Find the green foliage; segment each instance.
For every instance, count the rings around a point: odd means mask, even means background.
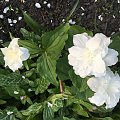
[[[42,35],[42,39],[41,37],[42,42],[42,46],[45,51],[50,57],[56,60],[59,58],[61,51],[64,47],[65,43],[66,39],[67,41],[68,35],[67,33],[70,28],[69,24],[64,24],[54,30],[50,32],[48,32]]]
[[[117,50],[119,54],[120,52],[120,33],[116,33],[118,34],[114,34],[111,39],[112,39],[112,43],[110,44],[110,48],[112,48],[116,50],[116,52]],[[119,61],[120,59],[120,54],[119,56]]]
[[[29,116],[33,118],[38,114],[39,114],[40,111],[41,113],[42,108],[42,104],[40,103],[35,103],[32,105],[28,108],[29,109],[23,110],[21,112],[24,116],[28,116],[29,118]]]
[[[35,21],[25,12],[23,12],[24,18],[25,21],[30,28],[39,35],[41,35],[43,30],[45,30],[42,28],[45,28],[40,25]]]
[[[45,53],[44,55],[43,53],[42,57],[41,55],[37,62],[37,69],[40,74],[43,78],[44,79],[50,82],[51,83],[55,84],[53,85],[58,85],[58,83],[56,79],[56,75],[57,77],[56,72],[56,62],[50,57]]]
[[[57,74],[60,80],[65,80],[70,79],[68,72],[70,69],[70,67],[68,63],[68,59],[66,55],[65,57],[60,58],[57,62]]]
[[[54,112],[51,106],[47,103],[46,104],[43,111],[43,120],[52,120],[54,117]]]
[[[0,54],[0,120],[119,120],[120,118],[119,111],[120,113],[119,104],[115,110],[111,109],[106,110],[104,106],[98,107],[94,105],[89,102],[88,98],[92,96],[93,92],[88,88],[87,81],[90,78],[84,78],[84,79],[79,76],[77,76],[72,68],[68,63],[68,50],[73,44],[73,35],[85,32],[89,33],[87,34],[93,37],[93,33],[77,25],[73,25],[71,26],[67,23],[61,25],[54,30],[48,31],[44,31],[45,29],[31,18],[30,16],[25,13],[23,13],[25,20],[28,26],[34,31],[30,32],[23,28],[21,28],[21,32],[23,36],[22,40],[19,40],[19,44],[20,46],[28,49],[30,53],[30,58],[23,62],[23,67],[13,73],[8,67],[4,68],[4,57],[1,51]],[[115,49],[120,53],[119,44],[120,39],[119,34],[115,34],[117,35],[112,36],[113,41],[110,47]],[[70,14],[71,15],[74,11],[78,3],[78,0],[75,5]],[[4,46],[8,46],[9,42],[2,45]],[[61,80],[61,83],[57,82]]]
[[[47,89],[50,84],[51,83],[43,78],[39,78],[37,79],[36,79],[35,83],[37,87],[35,91],[36,96],[38,93],[42,93]]]

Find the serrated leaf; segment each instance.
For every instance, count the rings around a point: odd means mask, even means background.
[[[51,83],[43,78],[39,78],[35,80],[35,85],[36,83],[37,87],[35,91],[36,96],[38,93],[42,93],[47,89],[50,84]]]
[[[13,107],[9,107],[3,110],[0,110],[0,120],[18,120],[17,117],[16,119],[14,113],[18,112],[17,111],[17,109]]]
[[[39,113],[42,109],[42,104],[40,103],[35,103],[28,108],[29,109],[23,110],[20,112],[25,116],[31,116],[29,115],[36,116],[38,113],[39,115]]]
[[[58,83],[56,79],[56,75],[57,77],[56,72],[56,61],[54,61],[51,57],[47,56],[46,52],[44,55],[43,53],[42,57],[41,55],[37,61],[37,70],[40,74],[43,79],[47,80],[51,83],[55,85],[58,85]]]
[[[72,109],[73,111],[82,116],[89,117],[87,112],[84,110],[82,106],[78,104],[74,104],[73,108]]]
[[[35,34],[32,32],[30,32],[23,28],[20,29],[20,30],[24,38],[24,39],[29,40],[31,40],[37,43],[39,43],[39,42],[41,38],[40,36]]]
[[[20,96],[25,95],[25,91],[24,90],[20,88],[20,85],[24,82],[22,80],[22,76],[20,74],[14,73],[13,73],[6,75],[1,75],[0,73],[0,86],[4,88],[9,94],[11,96],[16,97],[14,98],[19,98]],[[14,93],[16,90],[17,94]]]
[[[25,12],[23,12],[24,18],[25,21],[30,28],[35,32],[40,35],[42,34],[42,31],[44,31],[44,27],[43,27],[40,25],[35,21]]]
[[[11,74],[6,75],[8,76],[1,74],[0,75],[0,86],[5,86],[12,85],[16,85],[22,83],[22,76],[19,74],[15,73],[11,73]]]
[[[73,118],[63,117],[63,120],[77,120]]]
[[[106,118],[102,118],[99,120],[114,120],[110,117],[104,117]]]
[[[43,35],[42,35],[41,39],[42,41],[42,45],[45,50],[50,57],[56,60],[59,58],[61,51],[64,47],[65,43],[65,42],[68,38],[68,34],[67,33],[70,27],[69,24],[65,24],[61,26],[54,30],[55,31],[48,32]]]
[[[0,52],[0,65],[4,65],[5,61],[4,63],[4,56],[1,50]]]
[[[68,72],[70,69],[70,67],[68,63],[68,59],[66,55],[65,57],[61,58],[57,61],[57,74],[60,80],[65,80],[70,79]]]
[[[54,117],[54,111],[53,111],[51,106],[49,106],[46,102],[46,104],[43,111],[43,120],[52,120]]]
[[[120,52],[120,33],[113,35],[111,39],[112,39],[112,42],[109,47],[116,50],[119,54]],[[120,60],[120,53],[119,56],[118,55],[119,58],[119,62]]]
[[[79,92],[83,92],[84,91],[88,88],[86,79],[84,79],[74,73],[75,72],[71,69],[69,72],[69,75],[71,80],[73,84],[73,86],[74,86],[79,89]]]

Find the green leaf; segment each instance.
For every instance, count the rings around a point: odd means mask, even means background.
[[[82,106],[78,104],[74,104],[73,108],[72,109],[73,111],[82,116],[89,117],[87,112],[84,110]]]
[[[40,74],[42,78],[43,76],[43,80],[44,79],[55,85],[58,85],[58,83],[56,79],[56,63],[51,57],[47,56],[46,52],[45,54],[44,54],[40,57],[39,58],[37,61],[37,70]]]
[[[13,73],[6,75],[1,75],[0,73],[0,86],[4,88],[9,94],[9,95],[14,97],[18,99],[21,98],[19,97],[25,95],[25,91],[19,87],[21,86],[19,85],[23,84],[22,76],[20,74],[14,73]]]
[[[52,120],[54,117],[54,110],[53,112],[52,107],[47,104],[49,103],[46,103],[46,104],[43,111],[43,120]]]
[[[68,38],[68,34],[67,33],[70,27],[69,24],[65,24],[61,26],[54,30],[55,31],[48,32],[43,35],[42,36],[41,40],[42,38],[42,45],[45,50],[50,57],[56,60],[59,58],[61,51],[64,47],[65,43],[65,42]]]
[[[109,47],[116,50],[119,54],[120,52],[120,33],[113,35],[111,39],[112,39],[112,42]],[[119,58],[119,62],[120,60],[120,53],[119,56],[118,55]]]
[[[28,49],[31,55],[33,55],[41,53],[40,49],[33,41],[29,40],[19,40],[19,45],[23,46],[23,47]]]
[[[65,57],[61,58],[57,61],[57,74],[60,80],[65,80],[70,79],[68,72],[70,69],[70,67],[68,63],[68,59],[66,55]]]
[[[4,104],[8,103],[7,102],[1,99],[0,100],[0,105]]]
[[[77,120],[73,118],[63,117],[63,120]]]
[[[35,103],[28,108],[29,109],[23,110],[20,112],[25,116],[31,116],[29,115],[33,116],[36,116],[38,113],[39,115],[39,113],[42,109],[42,104],[40,103]]]
[[[88,88],[87,84],[87,80],[82,78],[81,77],[76,75],[72,69],[69,71],[69,75],[71,80],[73,84],[73,86],[74,86],[79,89],[79,92],[83,92],[84,91]]]
[[[36,83],[37,87],[35,91],[36,96],[38,93],[42,93],[47,89],[50,84],[49,81],[48,81],[43,78],[39,78],[35,80],[35,85]]]
[[[0,110],[0,120],[17,120],[19,119],[16,119],[14,113],[18,112],[17,111],[17,109],[13,107],[9,107],[5,109],[3,110],[4,111]]]
[[[5,61],[4,63],[4,56],[1,50],[0,52],[0,65],[4,65]]]
[[[106,118],[102,118],[99,120],[114,120],[110,117],[104,117]]]
[[[43,34],[42,33],[43,30],[44,32],[44,27],[41,26],[35,21],[25,12],[23,12],[24,18],[24,19],[27,24],[33,31],[39,35]]]
[[[20,30],[22,34],[25,39],[35,41],[33,42],[39,43],[39,42],[41,38],[40,36],[35,34],[32,32],[30,32],[23,28],[20,29]]]
[[[22,83],[22,76],[20,74],[16,73],[9,73],[11,74],[6,75],[8,76],[0,74],[0,86],[6,86],[4,87],[12,85],[17,85],[21,83]]]

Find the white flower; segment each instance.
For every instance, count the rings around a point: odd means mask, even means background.
[[[113,72],[108,68],[105,76],[99,77],[93,77],[88,80],[87,83],[91,90],[95,92],[94,94],[95,95],[90,98],[87,98],[91,101],[90,102],[98,106],[100,106],[104,104],[105,102],[106,106],[106,109],[115,107],[119,101],[120,95],[120,78],[118,74],[117,73],[113,74]]]
[[[70,48],[69,49],[69,54],[68,56],[69,64],[72,65],[76,75],[80,75],[83,78],[87,77],[85,76],[95,75],[97,77],[104,75],[105,75],[106,71],[106,66],[110,66],[116,64],[118,60],[117,55],[118,57],[118,52],[112,49],[108,48],[108,47],[110,43],[111,42],[109,37],[107,37],[101,33],[98,33],[93,37],[88,36],[87,32],[82,34],[78,34],[73,36],[73,44],[75,45]]]
[[[8,47],[2,48],[1,49],[2,53],[4,54],[5,66],[6,67],[7,66],[14,72],[23,66],[22,61],[24,61],[28,59],[30,55],[28,49],[21,47],[19,47],[18,43],[18,39],[20,38],[13,38]]]

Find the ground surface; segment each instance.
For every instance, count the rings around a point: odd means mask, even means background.
[[[53,29],[61,23],[67,17],[69,13],[76,1],[76,0],[27,0],[0,0],[0,40],[2,40],[6,41],[9,37],[9,31],[13,33],[15,37],[19,37],[20,35],[19,29],[22,27],[26,27],[26,25],[22,17],[22,11],[27,11],[36,21],[50,29]],[[120,31],[120,0],[96,0],[96,3],[95,0],[80,0],[80,2],[75,12],[70,21],[71,24],[78,24],[88,29],[93,31],[94,33],[99,32],[101,32],[109,36],[113,33],[116,32]],[[39,2],[38,8],[34,5]]]

